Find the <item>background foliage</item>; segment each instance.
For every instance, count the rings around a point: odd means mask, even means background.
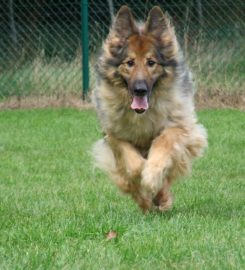
[[[81,8],[83,1],[75,0],[38,0],[34,1],[26,0],[7,0],[0,3],[0,97],[38,95],[53,96],[80,94],[82,86],[81,21]],[[90,59],[90,89],[94,87],[95,83],[94,74],[94,63],[101,44],[108,32],[112,17],[123,3],[130,6],[136,18],[142,20],[146,19],[149,9],[154,5],[159,5],[169,13],[175,26],[178,37],[186,57],[196,77],[197,86],[202,95],[223,94],[234,94],[241,93],[244,89],[244,74],[245,58],[244,35],[245,19],[244,12],[245,2],[240,0],[212,0],[208,1],[200,0],[189,0],[185,1],[175,0],[144,0],[140,1],[126,0],[112,0],[102,1],[89,0],[89,37]]]

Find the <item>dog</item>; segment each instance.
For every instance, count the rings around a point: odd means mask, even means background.
[[[122,6],[115,17],[108,35],[102,46],[102,51],[97,63],[97,86],[92,95],[92,99],[103,131],[104,137],[93,145],[93,156],[98,167],[105,171],[123,192],[130,194],[144,212],[152,210],[165,211],[171,209],[173,199],[170,192],[170,186],[175,179],[190,172],[193,159],[200,156],[207,145],[207,136],[205,128],[198,123],[193,103],[193,84],[190,72],[185,62],[172,25],[168,16],[157,5],[150,10],[146,22],[142,23],[136,22],[130,9],[126,6]]]

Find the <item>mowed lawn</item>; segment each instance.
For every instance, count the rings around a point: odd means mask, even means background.
[[[175,202],[173,210],[165,214],[143,214],[129,197],[122,195],[103,173],[93,167],[89,153],[91,146],[102,135],[94,112],[68,109],[0,111],[0,269],[153,269],[245,269],[245,112],[231,110],[205,110],[198,113],[200,121],[207,127],[209,136],[209,148],[202,159],[195,162],[192,175],[176,183],[173,187]],[[108,240],[107,236],[110,231],[116,232],[116,238]]]

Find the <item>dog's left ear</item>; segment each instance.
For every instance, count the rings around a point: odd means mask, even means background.
[[[170,27],[170,21],[168,17],[163,13],[160,7],[156,6],[154,6],[149,12],[146,24],[146,31],[150,33],[154,36],[158,38]]]

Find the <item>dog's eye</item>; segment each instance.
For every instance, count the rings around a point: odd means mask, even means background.
[[[134,60],[130,60],[125,63],[129,66],[127,67],[133,67],[135,63],[134,64]]]
[[[150,59],[148,61],[147,59],[147,64],[149,67],[153,67],[156,63],[156,62]]]

